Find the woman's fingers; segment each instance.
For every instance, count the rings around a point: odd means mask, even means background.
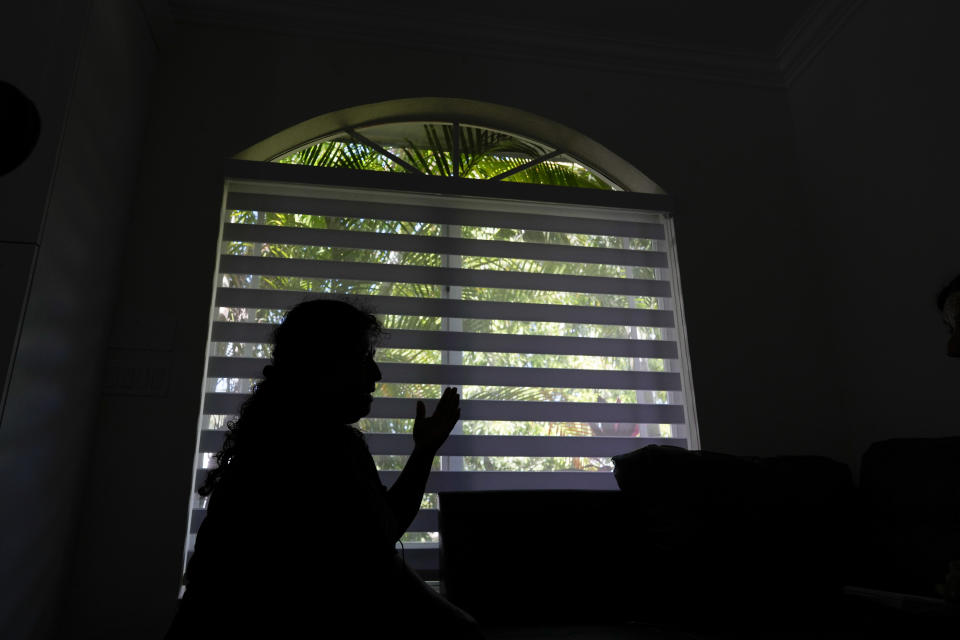
[[[436,406],[432,415],[431,420],[438,419],[445,423],[450,423],[450,428],[459,420],[460,412],[460,397],[456,387],[447,387],[442,394]],[[422,402],[418,400],[416,410],[416,420],[420,421],[425,419],[425,408]]]
[[[454,387],[447,387],[444,391],[438,404],[438,410],[441,406],[445,408],[449,405],[458,406],[460,398],[456,388]]]
[[[459,401],[460,399],[456,387],[447,387],[443,393],[435,411],[434,416],[442,420],[448,430],[453,428],[459,418],[460,412]]]

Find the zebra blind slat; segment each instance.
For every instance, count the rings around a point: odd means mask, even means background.
[[[421,236],[410,234],[398,234],[245,224],[225,224],[223,239],[227,241],[254,242],[314,246],[329,246],[354,248],[492,257],[643,267],[668,268],[667,254],[663,252],[544,244],[540,243],[466,239],[438,236]]]
[[[685,422],[683,405],[674,404],[656,404],[572,402],[464,400],[461,404],[461,420],[526,421],[589,423],[672,424],[681,424]],[[416,400],[403,398],[378,398],[372,405],[369,417],[402,419],[414,417]],[[205,394],[203,413],[207,415],[231,415],[236,413],[239,406],[249,396],[245,394],[212,392]],[[433,413],[437,401],[428,398],[424,402],[427,412]]]
[[[446,491],[486,491],[571,489],[584,490],[615,490],[619,488],[612,473],[608,472],[568,471],[432,471],[428,480],[425,491],[431,493]],[[400,471],[379,471],[381,482],[389,488],[399,475]],[[199,487],[205,481],[207,470],[197,469],[195,481]]]
[[[588,436],[580,437],[524,436],[452,435],[440,450],[439,455],[463,456],[480,455],[488,456],[569,457],[608,457],[629,452],[650,444],[684,446],[685,440],[681,438],[596,437]],[[372,454],[409,454],[413,448],[413,437],[403,434],[367,434],[366,438]]]
[[[679,356],[676,342],[668,340],[642,340],[607,338],[592,338],[553,336],[539,336],[440,331],[392,329],[381,337],[380,348],[396,348],[538,354],[575,355],[590,355],[620,357],[675,359]],[[211,341],[262,343],[269,343],[276,325],[268,323],[238,322],[214,322]]]
[[[406,543],[402,551],[405,564],[419,573],[424,580],[439,577],[439,554],[437,546],[419,546],[413,543]]]
[[[666,310],[523,303],[422,298],[416,297],[355,295],[357,301],[384,314],[451,317],[469,319],[496,319],[509,320],[671,328],[675,326],[674,313]],[[217,289],[216,306],[255,309],[288,309],[302,302],[320,297],[319,293],[279,290],[221,287]]]
[[[433,532],[438,530],[438,511],[435,509],[421,509],[417,514],[407,530],[409,532]],[[190,530],[191,534],[195,534],[199,531],[201,523],[206,519],[207,510],[201,508],[192,510]]]
[[[542,290],[587,293],[660,297],[671,297],[669,281],[656,280],[516,272],[355,262],[345,262],[284,258],[276,258],[223,255],[220,260],[221,273],[272,276],[345,279],[362,281],[397,282],[485,288]]]
[[[474,210],[462,209],[449,206],[437,206],[350,201],[255,193],[241,193],[233,192],[228,195],[227,206],[228,210],[282,212],[295,214],[422,222],[468,226],[530,229],[540,231],[585,234],[595,235],[601,230],[596,220],[592,219],[478,209]],[[635,222],[620,220],[603,220],[602,235],[663,240],[665,236],[663,223]]]
[[[426,492],[463,491],[542,490],[553,489],[611,490],[619,489],[612,472],[562,471],[535,472],[527,471],[433,471],[429,477],[426,488]],[[380,471],[381,481],[389,488],[399,475],[399,471]]]
[[[521,367],[444,365],[427,364],[379,363],[384,382],[456,385],[469,385],[574,388],[651,390],[681,390],[681,381],[679,373],[641,371],[619,371]],[[269,363],[269,358],[213,357],[209,359],[208,376],[228,378],[261,378],[263,366]]]
[[[609,457],[629,452],[651,444],[685,447],[687,441],[682,438],[668,438],[569,436],[560,437],[548,436],[514,436],[456,435],[450,436],[438,452],[440,456],[482,456],[573,457]],[[371,453],[375,455],[409,455],[413,449],[413,440],[409,434],[366,433],[365,438]],[[201,435],[200,451],[205,452],[217,452],[222,445],[225,435],[224,430],[202,430]],[[298,444],[291,435],[290,447],[295,448]]]

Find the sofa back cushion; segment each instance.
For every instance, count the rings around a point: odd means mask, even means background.
[[[862,566],[863,585],[935,597],[937,584],[944,582],[950,560],[960,560],[960,437],[947,438],[902,438],[877,442],[870,446],[862,458],[860,486],[864,519],[862,534],[864,542],[859,555]]]
[[[644,525],[642,536],[655,539],[658,553],[647,559],[636,557],[636,564],[644,568],[644,586],[651,590],[643,600],[655,604],[664,617],[692,609],[716,619],[741,620],[764,612],[772,617],[821,605],[837,600],[849,572],[848,561],[854,488],[848,466],[829,459],[815,456],[752,458],[654,445],[614,458],[616,478],[636,514],[635,521]]]
[[[620,519],[629,516],[626,498],[620,491],[542,490],[518,491],[444,492],[440,494],[439,531],[441,539],[441,590],[447,598],[485,624],[530,623],[575,623],[608,622],[626,618],[617,568],[624,563],[624,555],[639,543]]]

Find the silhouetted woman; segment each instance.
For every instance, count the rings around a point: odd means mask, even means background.
[[[167,638],[286,637],[382,637],[381,633],[402,633],[391,637],[480,638],[472,618],[440,597],[403,563],[394,546],[419,510],[434,455],[459,418],[459,395],[455,388],[446,388],[431,418],[425,415],[424,403],[417,401],[413,451],[394,485],[388,491],[382,484],[361,432],[351,425],[369,413],[380,371],[372,356],[381,329],[376,317],[342,301],[314,300],[294,307],[274,333],[273,359],[228,432],[217,462],[199,493],[210,499],[185,576],[186,590]]]

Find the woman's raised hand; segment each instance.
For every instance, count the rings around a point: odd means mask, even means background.
[[[460,397],[458,391],[455,387],[447,387],[441,397],[432,416],[426,417],[426,409],[424,403],[418,399],[416,407],[416,416],[413,431],[415,449],[434,455],[447,438],[458,420],[460,415]]]

